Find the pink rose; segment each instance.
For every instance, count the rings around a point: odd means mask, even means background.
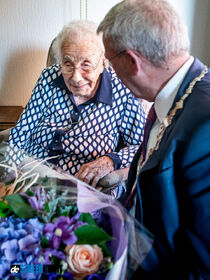
[[[98,271],[99,266],[103,258],[103,254],[101,248],[96,245],[73,245],[71,246],[67,246],[65,252],[66,250],[67,256],[67,260],[69,267],[70,272],[72,272],[74,276],[82,278],[88,275],[90,275]]]

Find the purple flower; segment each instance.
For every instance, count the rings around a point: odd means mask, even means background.
[[[58,218],[57,219],[53,225],[53,223],[49,223],[44,226],[43,234],[50,240],[50,244],[52,248],[57,249],[60,245],[61,241],[62,242],[67,245],[72,245],[76,243],[77,239],[76,235],[74,233],[75,230],[82,225],[83,225],[87,224],[79,221],[78,220],[80,213],[78,213],[72,218],[62,216]]]
[[[106,274],[105,273],[101,274],[94,273],[94,274],[89,275],[84,278],[84,280],[105,280]]]
[[[39,251],[39,255],[37,257],[34,261],[36,263],[48,265],[50,265],[52,264],[51,259],[51,257],[56,257],[65,261],[66,261],[66,255],[61,251],[55,250],[57,249],[45,248],[47,249],[42,249]]]
[[[4,259],[12,262],[15,260],[16,260],[19,249],[18,247],[18,243],[16,239],[11,239],[13,240],[9,240],[5,242],[1,245],[1,250],[3,253],[3,258],[6,258]]]
[[[43,274],[41,278],[41,280],[57,280],[61,279],[66,280],[74,280],[73,274],[69,272],[65,272],[65,273],[61,275],[62,274],[51,273]]]
[[[27,236],[26,236],[18,241],[19,249],[22,251],[35,251],[37,247],[38,245],[39,247],[40,241],[41,240],[37,240],[33,235],[29,235]]]
[[[33,263],[34,255],[37,254],[40,247],[40,243],[43,226],[37,218],[30,219],[26,221],[24,219],[16,218],[12,217],[1,219],[0,222],[0,279],[2,279],[8,275],[9,271],[10,264],[14,262],[17,264],[29,264]]]
[[[47,202],[47,198],[46,193],[44,189],[37,188],[35,192],[35,195],[31,197],[24,193],[23,195],[27,197],[29,202],[31,205],[31,207],[38,211],[44,210],[45,206]]]

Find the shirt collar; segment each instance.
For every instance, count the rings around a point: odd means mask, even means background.
[[[168,82],[159,93],[156,98],[154,104],[155,110],[158,118],[160,122],[162,122],[166,116],[172,105],[179,88],[185,76],[188,71],[194,60],[194,59],[191,55],[190,57],[185,63],[176,73]]]
[[[94,97],[92,98],[91,99],[92,102],[99,102],[107,104],[112,106],[112,88],[111,77],[108,71],[107,71],[105,67],[104,70],[102,74],[100,83],[96,93]],[[68,93],[72,95],[72,93],[70,92],[65,84],[62,74],[61,74],[51,83],[54,83],[55,86],[61,88],[61,89],[65,89]],[[89,99],[88,103],[90,101]]]

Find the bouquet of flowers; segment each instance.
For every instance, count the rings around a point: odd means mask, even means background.
[[[9,147],[4,145],[0,151],[0,279],[84,279],[88,280],[93,279],[129,279],[132,272],[143,260],[152,247],[152,239],[148,232],[135,222],[118,202],[111,197],[96,190],[70,175],[58,172],[39,161],[25,157],[23,162],[17,165],[13,162],[8,164],[7,157]]]

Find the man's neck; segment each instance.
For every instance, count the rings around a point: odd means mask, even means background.
[[[180,57],[170,59],[163,67],[151,67],[153,68],[151,72],[148,75],[150,83],[151,95],[150,93],[151,99],[150,101],[154,101],[156,97],[161,90],[176,73],[184,64],[189,58],[191,56],[188,54],[185,55]]]

